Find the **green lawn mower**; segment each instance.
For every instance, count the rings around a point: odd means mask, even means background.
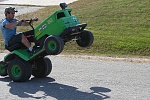
[[[93,34],[88,30],[84,28],[88,25],[85,23],[81,23],[79,22],[77,17],[71,14],[72,9],[68,8],[66,3],[61,3],[60,6],[63,9],[57,11],[51,15],[35,28],[34,28],[32,24],[29,25],[33,28],[34,34],[34,36],[32,36],[33,40],[32,42],[35,44],[34,47],[37,51],[36,53],[32,55],[27,52],[27,48],[24,46],[19,44],[15,44],[10,47],[5,48],[11,52],[5,56],[3,61],[0,62],[0,74],[1,76],[5,76],[9,75],[10,79],[16,82],[23,82],[28,81],[32,74],[35,77],[39,78],[48,76],[51,73],[52,69],[52,65],[51,60],[47,57],[44,56],[51,55],[57,55],[61,53],[63,51],[65,43],[70,41],[75,40],[77,44],[81,47],[88,47],[92,45],[94,39]],[[29,21],[36,20],[38,19],[32,19],[30,20],[26,20]]]

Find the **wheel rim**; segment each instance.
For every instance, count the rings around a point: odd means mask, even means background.
[[[57,46],[55,41],[49,41],[48,46],[49,50],[53,50],[51,51],[56,50],[56,48]]]
[[[0,64],[0,73],[4,73],[5,71],[4,67],[3,69],[3,64]]]
[[[19,66],[18,65],[14,65],[11,70],[12,75],[15,77],[20,77],[21,73],[21,70]]]

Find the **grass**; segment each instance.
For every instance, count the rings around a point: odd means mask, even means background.
[[[82,48],[78,46],[75,42],[71,43],[67,43],[66,45],[63,53],[83,54],[102,55],[110,55],[108,56],[116,55],[123,56],[121,55],[140,56],[150,56],[150,6],[149,8],[150,3],[149,0],[93,0],[91,3],[91,0],[80,0],[76,2],[68,5],[68,7],[73,8],[72,14],[77,16],[79,18],[80,22],[85,22],[88,24],[87,29],[91,31],[94,35],[94,42],[92,46],[88,48]],[[60,9],[58,6],[50,6],[45,8],[44,8],[34,13],[29,14],[21,16],[17,16],[20,18],[30,18],[34,16],[35,16],[39,17],[39,21],[35,23],[35,27],[37,25],[51,14],[57,10]],[[29,26],[28,28],[19,28],[19,31],[29,30]]]

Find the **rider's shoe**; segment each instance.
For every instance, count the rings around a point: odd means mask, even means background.
[[[36,53],[36,50],[34,49],[31,50],[33,51],[27,50],[27,52],[31,55],[32,55]]]

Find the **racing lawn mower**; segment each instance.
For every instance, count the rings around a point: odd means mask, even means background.
[[[19,43],[18,43],[6,48],[6,49],[10,51],[10,53],[5,56],[3,61],[0,62],[0,74],[1,76],[5,76],[9,75],[10,79],[16,82],[23,82],[28,81],[32,74],[35,77],[39,78],[48,76],[51,73],[52,69],[52,65],[51,60],[47,57],[44,56],[51,55],[57,55],[61,53],[63,51],[65,43],[70,41],[75,40],[77,44],[81,47],[88,47],[92,45],[94,39],[93,34],[88,30],[84,28],[88,25],[85,23],[80,23],[77,17],[71,14],[72,9],[70,8],[66,8],[68,4],[64,3],[60,3],[61,10],[57,10],[56,12],[51,15],[35,28],[34,29],[33,24],[30,23],[30,26],[33,28],[34,34],[32,41],[35,45],[34,44],[34,49],[36,49],[36,53],[32,55],[27,52],[27,48],[23,45]],[[33,19],[29,20],[25,20],[30,22],[37,19]]]

